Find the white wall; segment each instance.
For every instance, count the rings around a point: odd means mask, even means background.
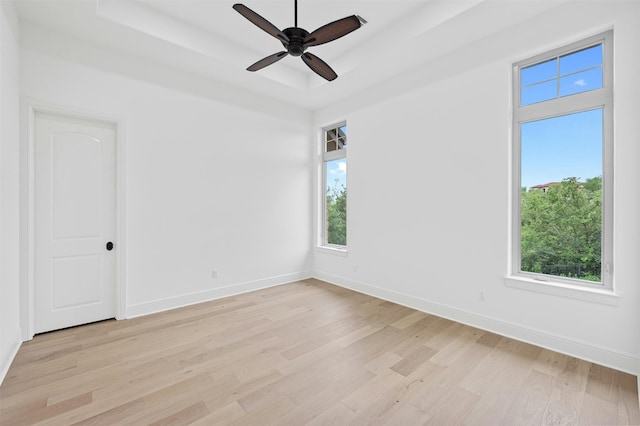
[[[12,3],[2,1],[0,5],[0,151],[0,383],[4,377],[17,350],[21,341],[18,304],[19,296],[19,144],[18,120],[19,78],[18,35],[18,21]]]
[[[639,254],[640,172],[636,165],[640,149],[638,144],[640,97],[636,76],[640,61],[636,47],[640,44],[639,7],[631,2],[570,2],[529,21],[477,41],[453,26],[438,33],[460,38],[452,44],[462,47],[356,96],[311,114],[243,91],[121,55],[25,25],[21,34],[20,81],[23,106],[33,101],[117,118],[124,126],[126,190],[126,315],[133,316],[303,277],[310,273],[329,281],[624,370],[640,373],[640,339],[635,331],[640,323],[640,291],[634,267]],[[511,63],[614,26],[616,57],[616,147],[615,286],[620,299],[616,307],[515,289],[503,285],[508,266],[510,81]],[[313,156],[309,148],[311,129],[345,119],[349,126],[349,252],[347,258],[311,251],[314,216],[312,182]],[[6,128],[4,102],[3,90],[2,222],[12,215],[5,190],[5,162],[4,131],[16,133],[14,115]],[[17,299],[17,286],[5,286],[3,271],[1,316],[16,334],[15,305],[5,310],[5,293]],[[15,46],[7,48],[3,19],[2,66],[4,91],[5,67],[14,71],[17,83],[17,66],[4,58],[16,55]],[[214,267],[221,275],[216,281],[210,277]],[[478,291],[485,291],[485,302],[479,300]]]
[[[21,53],[21,91],[25,104],[36,101],[95,114],[116,117],[124,127],[126,186],[126,313],[129,317],[307,277],[310,269],[311,221],[311,160],[308,135],[311,115],[272,103],[272,109],[248,108],[251,96],[231,88],[217,87],[217,94],[202,86],[206,97],[127,77],[81,64],[47,55],[39,40],[28,39]],[[220,102],[216,98],[227,98],[244,97],[241,102]],[[158,74],[152,63],[146,71],[152,80]],[[217,279],[212,278],[212,269],[220,271]],[[116,241],[116,249],[123,243]]]
[[[640,290],[637,265],[640,254],[640,170],[639,166],[640,98],[637,71],[640,67],[640,4],[631,2],[572,2],[481,40],[469,40],[466,46],[389,81],[350,103],[336,104],[315,113],[315,126],[346,119],[349,127],[348,178],[348,257],[340,257],[316,251],[314,269],[318,277],[352,288],[627,371],[640,374]],[[505,287],[504,278],[508,272],[511,97],[511,63],[613,27],[615,31],[615,289],[620,298],[615,306]],[[485,301],[480,301],[479,290],[484,291]],[[392,95],[395,88],[402,88],[402,93]]]

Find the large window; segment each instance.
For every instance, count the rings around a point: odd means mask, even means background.
[[[554,51],[514,64],[514,167],[513,198],[514,204],[512,269],[515,275],[537,280],[590,287],[611,288],[612,244],[612,33],[609,32]]]
[[[323,211],[322,245],[337,248],[346,248],[347,242],[347,163],[346,155],[347,141],[347,125],[343,123],[323,129]]]

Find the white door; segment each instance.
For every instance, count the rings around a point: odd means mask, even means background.
[[[36,112],[35,121],[35,292],[34,332],[38,333],[115,317],[115,251],[117,247],[115,236],[115,126],[104,123]],[[106,246],[110,241],[114,245],[110,251]]]

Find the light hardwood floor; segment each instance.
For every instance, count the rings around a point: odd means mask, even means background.
[[[257,425],[348,424],[433,425],[600,424],[640,424],[636,377],[314,280],[308,280],[126,321],[108,321],[36,336],[33,341],[23,344],[0,390],[0,424],[5,425],[45,424],[50,425],[236,424]]]

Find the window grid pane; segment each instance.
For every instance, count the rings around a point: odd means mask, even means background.
[[[602,63],[602,45],[601,44],[575,52],[560,57],[560,67],[559,72],[560,76],[563,76],[581,71],[590,68],[601,67]]]
[[[555,79],[557,76],[557,58],[553,59],[536,64],[526,67],[521,70],[521,84],[525,86],[549,80]]]
[[[346,149],[347,144],[346,129],[346,125],[342,126],[325,130],[325,152],[329,152],[337,150]]]
[[[572,74],[568,76],[560,78],[560,96],[566,96],[588,91],[602,88],[603,84],[602,75],[602,68],[600,67]]]
[[[536,84],[521,88],[521,105],[527,105],[557,98],[558,97],[557,80],[553,80]]]
[[[524,106],[561,97],[568,96],[592,90],[603,88],[603,47],[601,43],[596,45],[521,68],[519,73],[520,93],[520,106]]]

